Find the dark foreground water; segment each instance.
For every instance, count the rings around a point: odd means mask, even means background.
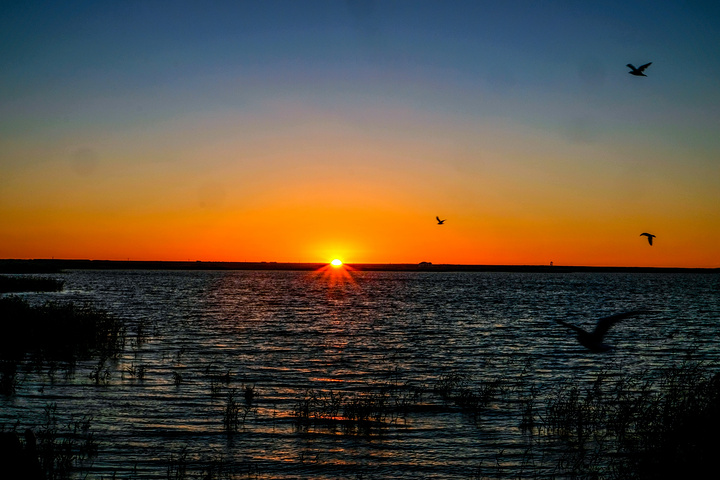
[[[175,478],[180,464],[197,473],[213,464],[228,478],[518,478],[558,473],[557,460],[547,443],[543,452],[531,449],[539,433],[521,429],[523,399],[532,391],[539,410],[563,382],[590,382],[601,372],[608,377],[650,371],[695,358],[716,365],[720,351],[720,278],[714,274],[579,274],[330,272],[238,271],[234,272],[74,271],[56,276],[65,280],[64,292],[22,295],[33,304],[51,300],[89,302],[128,321],[127,345],[120,360],[99,365],[96,359],[80,363],[73,372],[23,369],[15,395],[0,397],[0,422],[5,429],[41,426],[47,405],[55,405],[60,425],[88,416],[99,453],[80,478]],[[655,312],[620,322],[605,339],[618,348],[606,354],[589,354],[555,318],[592,328],[597,317],[644,308]],[[469,406],[443,398],[443,389],[451,384],[472,392],[489,392],[489,401]],[[224,423],[230,397],[237,403],[238,418],[229,428]],[[372,412],[362,421],[352,421],[351,412]],[[533,474],[519,473],[533,467]]]

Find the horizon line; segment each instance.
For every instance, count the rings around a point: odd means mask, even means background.
[[[35,259],[0,259],[0,273],[10,270],[44,266],[53,270],[74,269],[126,269],[180,270],[184,269],[197,270],[313,270],[331,264],[327,262],[289,262],[267,261],[216,261],[194,260],[142,260],[72,259],[39,258]],[[353,270],[366,271],[529,271],[556,272],[585,271],[647,271],[651,272],[674,271],[719,272],[720,267],[639,266],[598,265],[532,264],[477,264],[435,263],[423,261],[415,263],[400,263],[344,262],[343,266]]]

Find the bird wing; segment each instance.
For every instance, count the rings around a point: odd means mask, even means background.
[[[636,69],[639,70],[641,72],[643,71],[653,63],[651,62],[648,63],[643,65],[642,65]]]
[[[436,216],[437,221],[439,222],[443,221],[438,217],[440,216]]]
[[[637,70],[635,66],[634,68],[634,65],[630,64],[625,65],[634,71]]]
[[[561,320],[556,320],[556,322],[564,326],[574,330],[579,333],[581,332],[586,334],[585,330],[580,327],[568,323]]]
[[[641,314],[650,313],[647,311],[639,310],[637,311],[633,311],[625,312],[605,317],[598,319],[597,324],[592,334],[598,342],[600,341],[610,328],[614,324],[623,319]]]

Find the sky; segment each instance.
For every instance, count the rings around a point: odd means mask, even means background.
[[[0,258],[324,262],[337,258],[350,263],[415,263],[693,267],[720,267],[720,3],[707,1],[322,1],[125,1],[13,2],[0,17]],[[649,63],[645,78],[629,75],[627,65]],[[651,247],[641,232],[657,235]]]

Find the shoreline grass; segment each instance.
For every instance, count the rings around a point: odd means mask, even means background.
[[[121,320],[110,315],[106,312],[86,304],[48,302],[39,306],[31,306],[26,300],[14,295],[0,298],[0,381],[0,394],[11,395],[17,386],[17,367],[22,363],[27,362],[37,368],[47,364],[53,370],[59,365],[71,371],[78,361],[97,357],[101,366],[109,359],[116,358],[122,352],[125,342],[125,325]]]
[[[16,296],[0,297],[0,318],[4,319],[0,327],[0,351],[3,357],[20,357],[26,353],[33,353],[47,359],[71,361],[90,358],[93,354],[111,358],[116,356],[123,350],[125,338],[125,327],[123,322],[104,311],[87,304],[79,305],[72,302],[65,303],[49,301],[40,306],[31,306],[27,301]]]
[[[50,278],[0,275],[0,293],[42,292],[47,292],[62,291],[64,285],[64,281],[56,279]]]

